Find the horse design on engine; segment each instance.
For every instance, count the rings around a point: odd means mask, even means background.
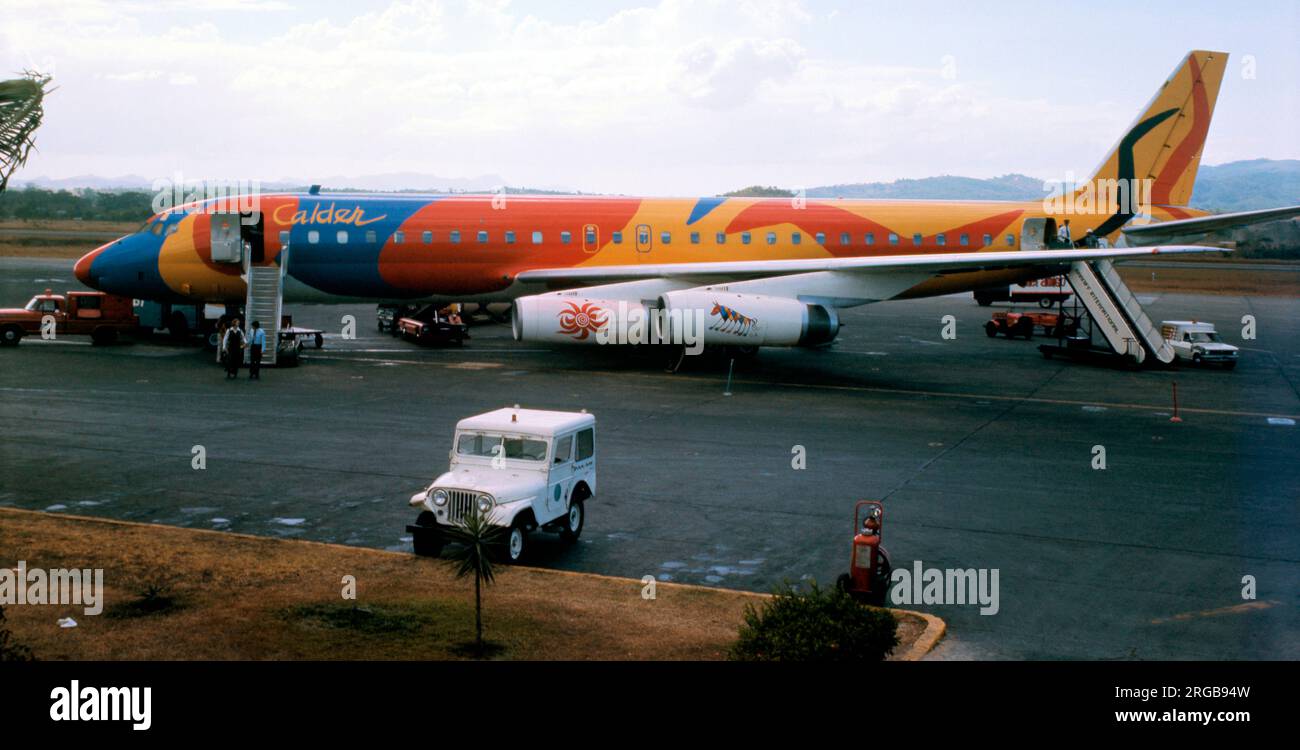
[[[757,319],[745,315],[736,310],[720,304],[715,301],[710,315],[718,319],[710,326],[710,330],[741,336],[748,336],[759,324]]]

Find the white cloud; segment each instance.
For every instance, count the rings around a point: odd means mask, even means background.
[[[983,83],[963,64],[961,79],[944,79],[938,66],[872,65],[869,48],[850,60],[827,51],[814,31],[841,22],[836,12],[813,14],[794,0],[670,0],[569,21],[521,10],[506,0],[401,0],[343,17],[317,16],[283,3],[252,0],[178,0],[163,7],[84,0],[10,0],[0,35],[0,57],[19,69],[32,59],[50,62],[59,80],[30,173],[191,173],[268,178],[422,170],[449,176],[498,173],[518,184],[555,185],[616,192],[712,192],[750,183],[805,184],[926,175],[941,171],[992,174],[1070,163],[1081,139],[1097,138],[1096,154],[1108,147],[1132,113],[1101,102],[1047,102],[1034,91],[1015,97]]]

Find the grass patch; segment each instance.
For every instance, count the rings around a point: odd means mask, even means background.
[[[655,600],[642,599],[640,581],[522,567],[505,567],[483,595],[485,651],[474,649],[473,583],[457,579],[445,562],[380,550],[0,508],[0,567],[25,560],[29,568],[71,567],[104,569],[104,616],[85,616],[80,606],[29,606],[5,608],[13,643],[27,645],[42,660],[444,660],[489,658],[535,660],[723,660],[737,637],[747,603],[766,600],[759,594],[659,583]],[[356,600],[342,599],[344,575],[355,578]],[[59,629],[58,617],[75,617],[77,628]],[[911,645],[902,619],[900,654]]]

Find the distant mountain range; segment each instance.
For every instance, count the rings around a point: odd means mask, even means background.
[[[1255,160],[1201,166],[1191,203],[1194,207],[1217,211],[1238,211],[1300,204],[1300,160]],[[1031,200],[1044,198],[1043,180],[1020,174],[983,179],[949,175],[889,182],[868,182],[815,187],[807,190],[808,197],[874,198],[878,199]],[[508,182],[497,174],[466,178],[450,178],[414,172],[401,172],[354,177],[336,176],[311,180],[284,179],[260,184],[263,190],[277,191],[302,190],[312,183],[323,184],[326,190],[453,192],[484,192],[502,189]],[[59,179],[39,178],[13,180],[11,188],[35,187],[44,189],[153,190],[153,181],[135,174],[111,178],[85,175]],[[550,186],[541,188],[504,188],[510,193],[547,193],[574,192]],[[775,194],[783,192],[780,188],[751,188],[734,194]]]
[[[1199,170],[1191,203],[1193,207],[1222,212],[1268,208],[1300,204],[1300,160],[1278,160],[1259,159],[1216,165],[1202,165]],[[1044,181],[1018,174],[1010,174],[989,179],[943,176],[883,183],[860,183],[812,188],[807,191],[808,197],[828,197],[894,199],[1004,200],[1032,200],[1044,198]]]

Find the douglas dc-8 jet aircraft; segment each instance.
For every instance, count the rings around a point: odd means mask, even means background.
[[[286,194],[260,196],[256,212],[224,213],[210,201],[170,209],[152,217],[139,231],[89,253],[76,263],[76,275],[84,284],[107,292],[155,301],[244,304],[251,269],[280,269],[285,301],[468,302],[513,301],[515,337],[526,340],[623,342],[611,333],[633,316],[688,311],[705,316],[704,343],[749,346],[819,345],[831,341],[839,330],[838,307],[952,293],[1043,278],[1091,262],[1201,249],[1165,244],[1196,239],[1216,229],[1298,215],[1300,207],[1212,216],[1187,207],[1228,54],[1195,50],[1184,58],[1090,179],[1052,203],[1028,202],[725,198],[673,199],[621,197],[433,196]],[[1075,241],[1091,229],[1103,247],[1068,247],[1050,241],[1067,218]]]

